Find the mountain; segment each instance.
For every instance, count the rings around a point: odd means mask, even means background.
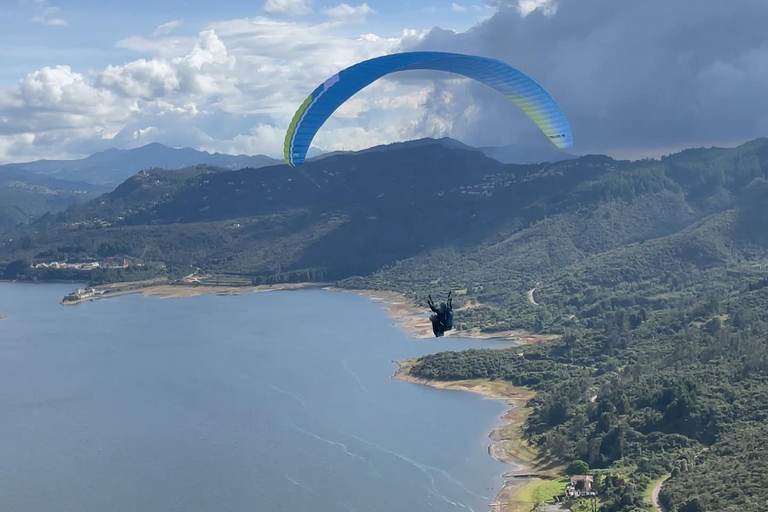
[[[253,156],[210,153],[187,148],[178,149],[168,147],[158,143],[154,143],[138,148],[127,150],[109,149],[80,160],[40,161],[0,166],[0,175],[9,171],[25,171],[30,173],[52,177],[63,180],[83,182],[104,186],[115,186],[139,171],[154,168],[178,169],[199,164],[212,165],[227,169],[236,169],[246,167],[256,168],[279,163],[279,161],[262,155]]]
[[[437,138],[428,138],[376,146],[363,150],[354,152],[338,151],[324,153],[318,150],[310,151],[308,161],[320,159],[335,155],[387,151],[424,146],[425,145],[438,145],[445,148],[454,149],[462,149],[479,152],[502,163],[511,164],[530,164],[548,162],[555,162],[577,158],[577,156],[554,148],[548,142],[546,146],[531,145],[527,146],[513,146],[485,147],[475,148],[449,137]]]
[[[543,146],[522,146],[512,145],[493,147],[485,147],[477,148],[487,156],[495,159],[503,163],[523,164],[527,164],[547,162],[557,162],[577,158],[577,155],[562,151],[557,149],[550,144]]]

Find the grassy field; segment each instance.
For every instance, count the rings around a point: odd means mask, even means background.
[[[554,480],[548,480],[537,478],[533,478],[519,491],[518,496],[519,501],[523,503],[532,505],[538,503],[548,504],[554,502],[555,497],[563,494],[564,490],[568,483],[568,479],[562,478]]]

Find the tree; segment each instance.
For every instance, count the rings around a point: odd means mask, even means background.
[[[589,470],[589,466],[587,462],[580,460],[574,460],[567,466],[566,472],[569,476],[586,474]]]
[[[15,279],[29,267],[29,263],[27,261],[19,259],[11,262],[6,266],[4,273],[4,278],[11,280]]]
[[[694,497],[689,501],[684,504],[679,510],[681,512],[701,512],[705,509],[701,505],[698,498]]]
[[[710,334],[714,334],[721,329],[721,321],[719,317],[714,317],[707,322],[705,326],[707,330]]]

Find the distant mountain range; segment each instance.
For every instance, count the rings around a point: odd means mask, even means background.
[[[104,192],[110,191],[140,171],[159,168],[171,170],[203,165],[224,170],[235,170],[245,168],[257,168],[282,164],[281,160],[262,155],[232,155],[200,151],[190,148],[171,148],[156,142],[139,148],[127,150],[109,149],[78,160],[48,160],[0,165],[0,233],[20,224],[24,224],[48,212],[57,212],[73,204],[91,199]],[[314,147],[309,150],[309,162],[341,154],[368,153],[394,149],[403,149],[434,145],[449,149],[461,149],[481,153],[500,162],[522,164],[561,161],[576,157],[551,147],[518,147],[514,146],[475,148],[449,138],[434,139],[429,138],[380,146],[357,152],[324,152]]]
[[[111,189],[139,171],[154,168],[177,169],[200,164],[212,165],[231,170],[248,167],[255,168],[277,164],[281,161],[262,155],[251,156],[210,153],[189,148],[171,148],[158,143],[153,143],[138,148],[127,150],[109,149],[79,160],[43,160],[27,163],[9,164],[0,166],[0,175],[10,170],[23,171],[69,181],[82,182],[98,185]]]
[[[280,161],[266,156],[229,155],[199,151],[190,148],[176,149],[155,143],[138,148],[127,150],[109,149],[78,160],[50,160],[0,165],[0,234],[20,224],[24,224],[48,212],[56,212],[77,203],[86,201],[112,189],[140,171],[156,168],[179,169],[204,164],[227,170],[246,168],[256,168],[280,163]]]
[[[178,169],[203,164],[230,170],[245,168],[256,168],[283,163],[281,160],[262,155],[232,155],[200,151],[190,148],[173,148],[157,143],[153,143],[135,149],[123,150],[112,148],[78,160],[48,160],[0,165],[0,176],[13,172],[24,172],[67,181],[97,185],[106,191],[111,189],[139,171],[153,168]],[[356,152],[325,152],[313,147],[308,154],[312,160],[340,154],[375,152],[387,148],[407,148],[436,143],[446,148],[457,148],[480,152],[503,163],[523,164],[561,161],[577,157],[548,146],[510,146],[474,148],[451,138],[425,139],[379,146]]]

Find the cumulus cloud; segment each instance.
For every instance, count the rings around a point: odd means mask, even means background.
[[[762,20],[768,19],[768,3],[761,0],[735,0],[726,5],[717,0],[626,0],[619,2],[603,0],[561,0],[556,4],[549,2],[528,3],[515,0],[498,1],[498,10],[491,18],[464,33],[436,29],[407,48],[467,52],[498,58],[530,74],[554,95],[570,119],[574,131],[575,151],[621,154],[657,153],[662,148],[728,143],[764,135],[768,115],[768,36]],[[458,85],[451,103],[437,102],[435,113],[453,122],[452,134],[470,143],[496,144],[543,140],[531,122],[503,103],[504,99],[473,83]],[[482,123],[471,123],[466,114],[469,105],[477,106]]]
[[[263,8],[265,13],[272,14],[278,14],[301,15],[311,13],[313,10],[308,0],[266,0]]]
[[[452,5],[452,10],[455,12],[464,12],[466,11],[466,7],[460,4],[454,2]]]
[[[226,47],[213,30],[206,30],[200,33],[199,39],[190,52],[183,56],[171,59],[156,58],[150,60],[140,59],[121,66],[109,66],[97,76],[97,86],[129,99],[152,100],[163,100],[178,107],[179,101],[186,103],[195,96],[204,96],[232,91],[236,83],[236,78],[229,76],[227,72],[235,66],[235,59],[228,54]]]
[[[343,3],[335,7],[329,8],[324,11],[326,15],[333,19],[341,21],[363,21],[370,14],[375,14],[376,12],[365,3],[358,6],[353,6]]]
[[[0,92],[0,161],[19,160],[24,146],[29,159],[67,155],[77,157],[109,146],[132,147],[142,142],[156,141],[171,145],[187,145],[219,151],[264,152],[274,156],[282,155],[282,138],[296,108],[316,85],[340,70],[359,61],[395,51],[404,40],[417,41],[426,33],[406,30],[400,36],[387,38],[368,33],[353,39],[340,35],[333,23],[298,23],[258,17],[213,23],[195,38],[157,37],[134,37],[118,42],[119,47],[156,55],[82,74],[66,66],[45,68],[30,74],[13,87]],[[428,83],[402,85],[385,79],[360,94],[336,118],[329,121],[323,145],[337,148],[342,140],[359,146],[363,132],[369,134],[372,143],[379,143],[396,133],[398,141],[408,133],[390,129],[389,124],[412,127],[420,101],[427,97]],[[389,135],[373,135],[387,128]],[[55,156],[48,148],[59,147]]]

